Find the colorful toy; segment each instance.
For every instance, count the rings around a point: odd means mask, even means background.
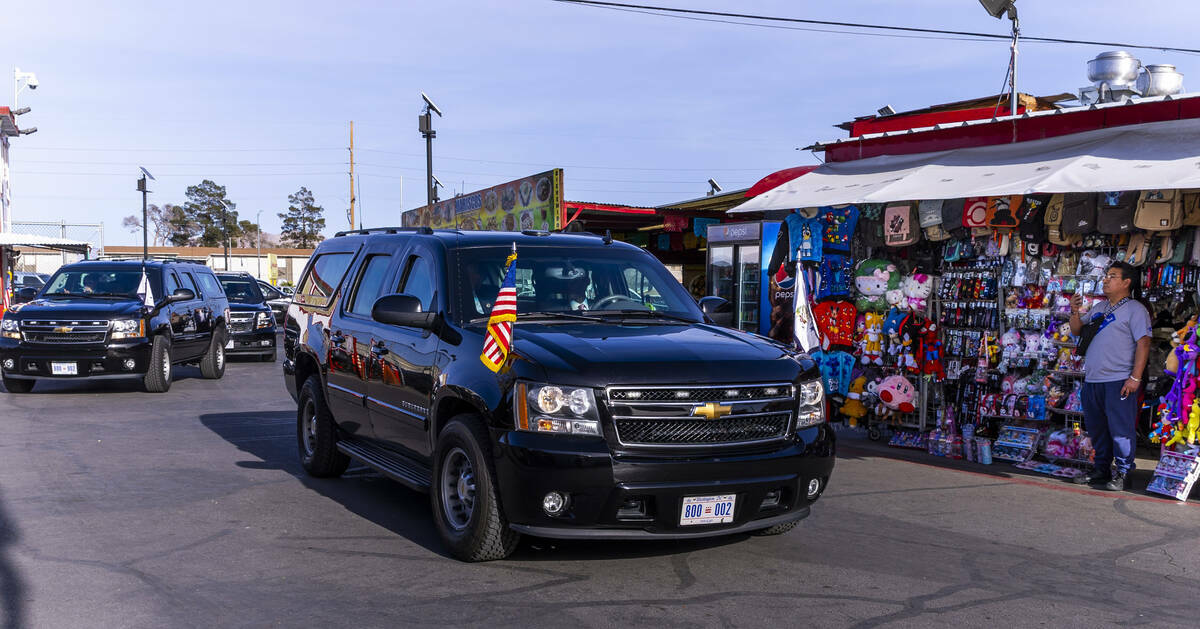
[[[902,283],[902,290],[908,310],[925,312],[927,301],[932,292],[933,284],[933,277],[919,272],[904,277]]]
[[[916,388],[907,378],[897,375],[893,375],[885,378],[880,382],[876,392],[882,405],[891,411],[897,411],[901,413],[912,413],[917,409],[913,403],[916,396]]]
[[[943,381],[947,377],[941,360],[942,344],[938,335],[937,325],[931,320],[926,320],[920,329],[921,337],[923,373],[934,377],[934,381]]]
[[[858,422],[869,413],[862,400],[866,385],[868,379],[864,376],[859,376],[852,381],[849,391],[846,397],[846,401],[840,409],[840,413],[847,418],[848,425],[852,427],[857,426]]]
[[[873,312],[866,312],[864,316],[864,337],[862,356],[862,365],[883,365],[883,339],[884,315]]]
[[[855,287],[857,295],[856,305],[859,310],[882,313],[888,309],[888,303],[885,297],[888,291],[895,290],[899,287],[899,279],[897,267],[888,261],[876,259],[869,259],[861,261],[855,268]]]

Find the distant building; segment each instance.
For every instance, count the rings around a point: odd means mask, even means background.
[[[231,270],[237,272],[245,272],[277,285],[282,284],[295,285],[314,249],[278,248],[262,248],[260,257],[258,248],[230,248],[229,253],[229,269],[225,265],[224,249],[219,247],[148,247],[149,256],[156,259],[181,258],[201,260],[211,268],[218,271]],[[99,259],[136,259],[142,256],[143,250],[141,246],[119,246],[107,245]]]

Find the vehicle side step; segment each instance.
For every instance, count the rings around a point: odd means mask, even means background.
[[[417,491],[427,492],[431,484],[431,471],[423,465],[403,455],[386,450],[374,445],[360,441],[347,440],[343,438],[337,442],[337,447],[340,451],[374,469],[380,473]]]

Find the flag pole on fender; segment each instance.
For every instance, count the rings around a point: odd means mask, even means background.
[[[497,373],[506,362],[512,350],[513,338],[513,325],[516,320],[515,262],[517,258],[515,241],[512,246],[512,252],[506,259],[505,275],[488,321],[480,360],[492,371]]]

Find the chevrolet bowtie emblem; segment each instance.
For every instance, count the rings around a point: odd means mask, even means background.
[[[694,407],[691,415],[703,417],[708,420],[714,420],[731,413],[732,408],[729,406],[724,406],[717,403],[710,402],[701,406]]]
[[[57,333],[67,333],[72,332],[73,328],[69,326],[60,326],[62,327],[57,327],[53,330]]]

